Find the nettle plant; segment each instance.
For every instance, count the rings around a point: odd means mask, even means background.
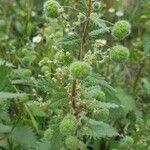
[[[51,100],[50,106],[53,112],[47,128],[44,133],[44,139],[51,143],[53,149],[67,149],[71,150],[92,148],[94,149],[101,145],[102,149],[107,146],[104,139],[117,136],[119,137],[119,133],[111,126],[110,113],[110,108],[112,110],[119,107],[117,104],[110,102],[107,95],[115,95],[115,90],[107,83],[99,72],[99,70],[106,62],[119,64],[123,65],[128,59],[130,54],[129,49],[121,44],[121,41],[129,35],[131,31],[131,26],[129,22],[125,20],[120,20],[114,24],[101,18],[101,2],[89,0],[86,1],[74,2],[67,1],[69,6],[63,6],[58,2],[53,0],[49,0],[44,3],[44,12],[48,22],[47,27],[50,22],[56,21],[60,27],[56,33],[53,33],[53,61],[54,65],[51,64],[51,72],[49,66],[43,66],[42,70],[47,76],[47,83],[43,83],[42,79],[39,87],[45,91],[49,92]],[[109,34],[112,38],[116,40],[116,44],[112,46],[105,45],[105,40],[101,40],[105,34]],[[133,139],[126,137],[127,141],[126,143],[123,141],[124,146],[128,147],[133,144]],[[50,75],[51,80],[48,79]]]

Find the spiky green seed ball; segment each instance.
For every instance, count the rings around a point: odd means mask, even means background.
[[[24,69],[22,72],[23,77],[30,77],[32,75],[32,71],[29,69]]]
[[[100,108],[102,109],[98,109],[93,111],[93,115],[96,120],[100,120],[104,121],[107,120],[107,119],[109,115],[109,109],[105,108]]]
[[[74,134],[77,128],[76,124],[76,120],[74,116],[69,116],[68,118],[68,116],[64,118],[60,124],[59,128],[61,133],[61,134],[66,135],[70,135]]]
[[[131,32],[131,26],[129,22],[124,20],[122,20],[117,22],[116,22],[113,27],[112,30],[112,34],[115,38],[119,39],[123,39],[128,36]]]
[[[45,73],[49,71],[49,69],[50,71],[49,66],[45,65],[43,67],[42,65],[41,72],[44,73]]]
[[[48,141],[50,141],[51,140],[54,133],[54,132],[55,131],[50,128],[48,128],[44,133],[44,139]]]
[[[110,53],[110,57],[112,61],[113,60],[115,62],[119,63],[123,63],[127,61],[129,57],[129,53],[130,55],[129,50],[129,49],[121,45],[117,45],[113,47],[112,48],[112,49]]]
[[[99,10],[101,5],[100,2],[94,2],[92,6],[94,8],[92,9],[96,11]]]
[[[131,147],[129,146],[133,145],[134,141],[132,137],[128,136],[124,137],[120,142],[120,146],[123,147]]]
[[[65,141],[65,146],[66,144],[67,149],[72,150],[77,150],[78,146],[78,139],[76,137],[72,136],[68,136]]]
[[[70,65],[70,73],[73,78],[78,79],[83,79],[89,76],[91,72],[91,67],[88,63],[80,61],[77,61],[75,62]]]
[[[44,5],[44,11],[47,17],[56,18],[59,16],[59,12],[60,6],[58,2],[54,0],[49,0],[45,2]]]

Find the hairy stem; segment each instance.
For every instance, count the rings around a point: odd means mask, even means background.
[[[85,44],[87,39],[89,26],[90,18],[91,11],[92,5],[92,0],[88,0],[88,9],[86,17],[87,17],[84,27],[83,33],[81,41],[81,45],[79,50],[78,53],[78,58],[77,58],[79,61],[82,60],[82,56],[83,48]],[[75,96],[76,98],[76,80],[74,80],[72,86],[71,98],[71,102],[72,106],[75,111],[75,113],[77,116],[79,112],[79,108],[77,108],[76,103]]]
[[[86,42],[88,35],[88,31],[90,19],[90,16],[92,8],[92,0],[89,0],[88,4],[88,8],[87,17],[84,27],[83,36],[82,34],[81,44],[78,54],[78,60],[81,60],[82,58],[82,54],[84,45]]]
[[[74,80],[72,86],[71,100],[72,106],[75,111],[76,108],[76,104],[75,100],[76,92],[76,80]]]

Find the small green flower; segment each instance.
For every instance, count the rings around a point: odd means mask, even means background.
[[[112,61],[113,60],[115,62],[119,63],[123,63],[127,61],[129,57],[129,53],[130,55],[129,50],[129,49],[121,45],[117,45],[113,47],[112,48],[112,49],[110,53],[110,57]]]
[[[66,135],[70,135],[74,134],[77,128],[76,124],[76,120],[74,116],[69,116],[71,115],[67,116],[62,120],[63,121],[59,124],[61,125],[59,126],[61,134]]]
[[[54,132],[55,131],[50,128],[48,128],[44,133],[44,139],[48,141],[50,141],[54,133]]]
[[[116,22],[113,27],[112,30],[112,34],[115,38],[119,39],[123,39],[128,36],[131,32],[131,26],[129,22],[124,20],[122,20],[117,22]]]
[[[65,141],[65,146],[66,144],[67,149],[72,150],[77,150],[78,146],[78,139],[76,137],[72,136],[68,136]]]
[[[59,12],[60,6],[58,2],[54,0],[49,0],[45,2],[44,5],[44,11],[47,17],[56,18],[59,16]]]
[[[70,65],[70,73],[73,78],[78,79],[83,79],[87,77],[89,74],[90,76],[91,71],[91,67],[88,63],[80,61],[77,61],[73,63]]]

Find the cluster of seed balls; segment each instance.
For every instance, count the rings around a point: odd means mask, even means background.
[[[131,32],[131,26],[129,22],[125,20],[119,20],[121,21],[116,22],[113,27],[112,30],[112,34],[114,38],[118,40],[122,40],[128,36]],[[129,49],[124,46],[120,45],[115,45],[117,46],[112,47],[110,54],[110,56],[111,60],[112,60],[118,63],[123,63],[127,61],[129,57]]]
[[[74,136],[77,129],[77,122],[76,118],[72,115],[67,115],[60,123],[59,128],[61,135],[62,135],[66,138],[65,140],[65,144],[67,149],[75,150],[79,148],[79,145],[81,149],[82,146],[81,141],[75,136]],[[54,130],[50,128],[48,128],[44,133],[44,139],[48,141],[49,141],[53,138],[54,132]]]

